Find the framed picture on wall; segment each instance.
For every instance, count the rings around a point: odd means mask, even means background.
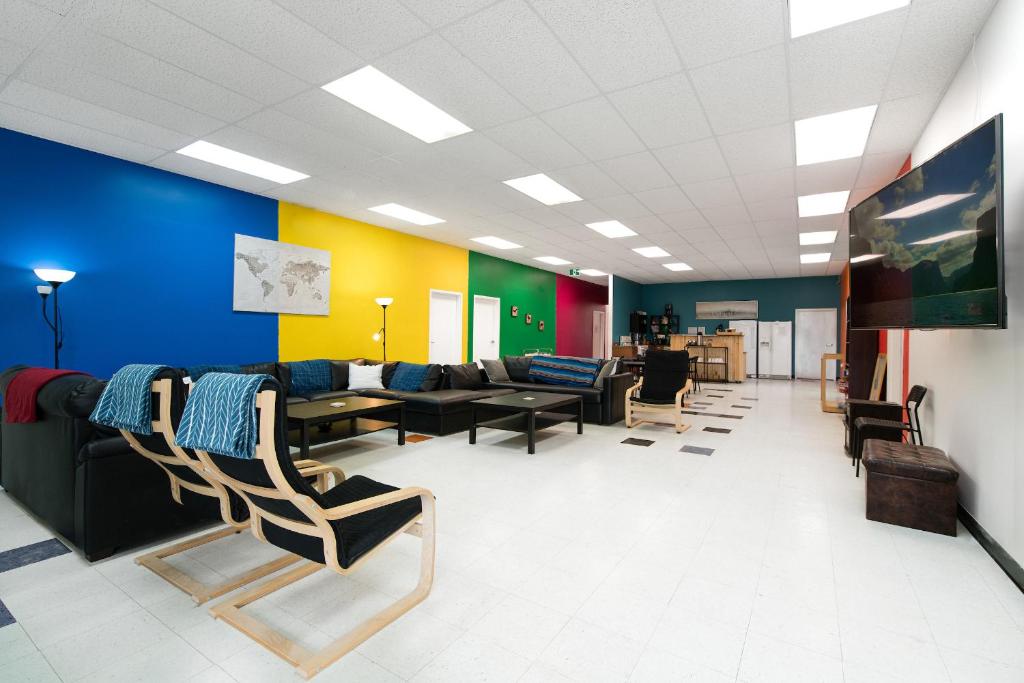
[[[518,317],[519,310],[517,305],[512,305],[511,308],[510,313],[511,317]]]
[[[525,316],[525,324],[528,325],[532,324],[532,314],[528,313]]]
[[[539,320],[541,321],[538,321],[538,330],[540,331],[544,331],[545,327],[545,323],[543,320]]]

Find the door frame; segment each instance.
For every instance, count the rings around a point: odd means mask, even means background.
[[[463,362],[465,356],[462,342],[463,328],[464,306],[463,293],[459,291],[437,289],[431,288],[428,295],[428,362],[431,362],[431,350],[430,345],[433,334],[431,329],[433,320],[432,311],[432,303],[434,294],[450,295],[455,297],[458,305],[457,326],[458,352],[458,362]]]
[[[487,295],[473,294],[473,339],[471,339],[474,358],[469,358],[470,362],[476,362],[479,357],[475,338],[477,331],[477,327],[475,318],[477,302],[479,300],[483,300],[496,303],[497,307],[497,314],[495,318],[497,328],[496,333],[498,349],[498,356],[500,359],[500,353],[501,311],[501,298]]]
[[[795,365],[795,361],[799,356],[799,352],[797,347],[800,340],[797,324],[800,312],[832,312],[835,316],[835,324],[837,337],[834,342],[838,350],[839,312],[838,307],[813,307],[809,308],[800,308],[794,309],[793,330],[793,350],[794,366],[792,369],[792,376],[797,379],[801,379],[798,375],[798,371]],[[838,379],[839,361],[830,361],[827,363],[835,363],[835,377],[826,377],[829,381]],[[819,376],[816,381],[821,381]]]

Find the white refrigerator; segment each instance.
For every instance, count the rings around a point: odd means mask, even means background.
[[[792,377],[792,321],[761,321],[757,324],[759,329],[758,340],[758,377],[767,378],[784,378],[788,379]]]

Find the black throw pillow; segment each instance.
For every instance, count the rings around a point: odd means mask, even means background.
[[[497,359],[481,359],[486,377],[488,381],[496,383],[502,383],[511,381],[505,366],[501,360]]]
[[[504,356],[504,363],[510,380],[514,382],[530,382],[530,377],[529,372],[532,358],[527,356]]]
[[[473,390],[479,388],[481,384],[481,372],[478,366],[474,363],[465,363],[467,364],[449,365],[445,366],[445,372],[449,375],[451,387],[453,389]]]

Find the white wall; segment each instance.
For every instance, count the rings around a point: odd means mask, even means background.
[[[1024,417],[1024,230],[1024,51],[1024,1],[1000,0],[976,41],[975,54],[969,54],[912,152],[915,167],[996,113],[1004,113],[1004,215],[1005,257],[1009,320],[1008,330],[911,331],[910,339],[910,383],[929,387],[923,417],[925,442],[945,449],[961,469],[960,494],[962,504],[1018,563],[1024,564]]]

